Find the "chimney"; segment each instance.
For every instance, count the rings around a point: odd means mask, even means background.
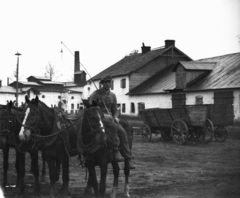
[[[145,46],[144,42],[143,44],[142,42],[143,46],[141,47],[142,51],[142,54],[146,53],[150,51],[151,51],[151,47],[149,46]]]
[[[7,86],[9,86],[9,77],[7,77]]]
[[[167,48],[173,46],[174,48],[175,44],[175,40],[165,40],[165,48]]]
[[[0,87],[2,87],[2,80],[0,80]]]
[[[75,55],[74,58],[75,56],[74,63],[74,73],[78,71],[80,71],[80,64],[79,51],[75,51]]]

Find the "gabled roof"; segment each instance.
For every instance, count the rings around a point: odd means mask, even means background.
[[[16,93],[16,89],[10,86],[4,86],[0,87],[0,93]],[[19,90],[20,90],[20,89],[19,88]]]
[[[204,90],[215,89],[236,88],[240,88],[240,53],[231,54],[220,56],[203,59],[198,60],[195,62],[201,62],[204,64],[207,62],[213,66],[213,70],[209,73],[200,79],[189,86],[183,91]],[[130,95],[139,95],[150,94],[165,93],[166,90],[171,90],[175,89],[176,85],[175,78],[175,72],[171,71],[177,66],[173,65],[168,67],[164,70],[159,72],[155,75],[128,93]],[[193,65],[192,62],[194,61],[189,61],[189,65]]]
[[[141,95],[150,94],[165,93],[165,90],[173,89],[176,87],[175,80],[175,73],[172,71],[175,66],[175,64],[168,66],[167,68],[162,71],[159,72],[152,77],[141,84],[129,92],[127,95]]]
[[[26,86],[42,86],[36,82],[32,82],[26,81],[28,82],[20,81],[18,83],[23,85]],[[16,82],[16,81],[13,82],[9,84],[11,86],[17,83]]]
[[[50,81],[50,78],[48,78],[40,76],[30,76],[26,79],[30,79],[28,78],[33,77],[36,79],[41,80]]]
[[[203,59],[198,60],[198,61],[207,62],[217,62],[216,66],[213,71],[212,71],[206,76],[200,79],[189,87],[185,89],[186,91],[195,90],[219,89],[230,88],[240,88],[240,53],[233,53],[235,54],[230,54],[214,57]]]
[[[199,70],[204,71],[211,70],[209,71],[213,70],[216,64],[216,62],[211,62],[195,61],[179,61],[179,62],[174,68],[173,70],[174,72],[179,64],[183,66],[185,68],[183,69],[190,70]]]
[[[135,54],[130,56],[126,56],[122,59],[116,63],[104,70],[92,78],[91,80],[99,80],[103,77],[107,75],[111,75],[113,77],[121,76],[125,75],[129,75],[133,72],[136,71],[154,59],[161,55],[165,52],[173,48],[186,56],[185,54],[175,47],[173,46],[166,48],[162,47],[148,52],[141,54],[143,53]]]
[[[49,81],[40,81],[41,83],[46,84],[57,84],[64,85],[64,83],[63,82]]]

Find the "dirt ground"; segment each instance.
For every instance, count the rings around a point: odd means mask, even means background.
[[[235,138],[228,138],[224,143],[220,143],[213,141],[207,144],[203,144],[196,141],[190,141],[185,145],[178,145],[172,141],[166,142],[159,138],[159,136],[153,136],[152,142],[145,142],[140,135],[135,134],[133,144],[134,161],[136,169],[131,171],[130,182],[130,194],[132,198],[196,198],[240,198],[240,140]],[[85,180],[85,170],[78,165],[77,157],[73,157],[70,162],[71,166],[70,171],[70,189],[72,194],[71,198],[83,198],[83,191],[86,185]],[[6,198],[14,197],[17,189],[14,187],[16,176],[14,165],[14,151],[11,150],[9,173],[9,186],[6,190],[5,195]],[[29,161],[29,156],[27,153],[26,180],[26,184],[25,197],[33,197],[33,177],[30,172]],[[50,191],[48,175],[41,183],[41,197],[49,197]],[[111,165],[109,167],[107,183],[106,197],[110,197],[113,178]],[[124,181],[123,164],[120,164],[121,168],[120,176],[120,180],[118,192],[118,197],[123,197],[123,187]],[[0,177],[2,180],[2,151],[0,151]],[[59,182],[59,189],[61,186],[61,179]],[[65,197],[60,194],[59,197]]]

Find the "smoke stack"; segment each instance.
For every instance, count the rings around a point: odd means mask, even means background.
[[[75,60],[74,65],[74,73],[80,71],[80,62],[79,51],[75,51],[75,57],[74,55],[75,59],[74,62]]]

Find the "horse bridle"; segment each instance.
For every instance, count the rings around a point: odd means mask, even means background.
[[[96,130],[94,129],[93,128],[89,119],[87,115],[86,116],[87,120],[91,130],[92,131],[88,134],[94,134],[102,130],[103,129],[105,133],[105,131],[104,126],[100,127],[98,127],[100,128]],[[85,112],[85,113],[91,109],[94,108],[99,108],[97,107],[91,107],[90,109],[86,109]],[[100,120],[101,120],[101,114],[100,116],[99,112],[97,112]]]
[[[38,128],[37,128],[39,117],[40,116],[38,116],[40,111],[39,110],[39,106],[37,106],[37,114],[36,112],[37,116],[37,121],[34,123],[36,123],[34,127],[32,127],[28,125],[25,124],[25,121],[27,120],[24,120],[21,126],[27,129],[29,129],[33,131],[33,134],[31,134],[31,136],[34,135],[35,134],[39,134],[37,133],[41,130]],[[28,108],[30,112],[30,108],[29,106],[26,110],[26,112]],[[27,135],[25,133],[25,129],[24,131],[24,135]],[[28,118],[28,115],[27,116]]]

